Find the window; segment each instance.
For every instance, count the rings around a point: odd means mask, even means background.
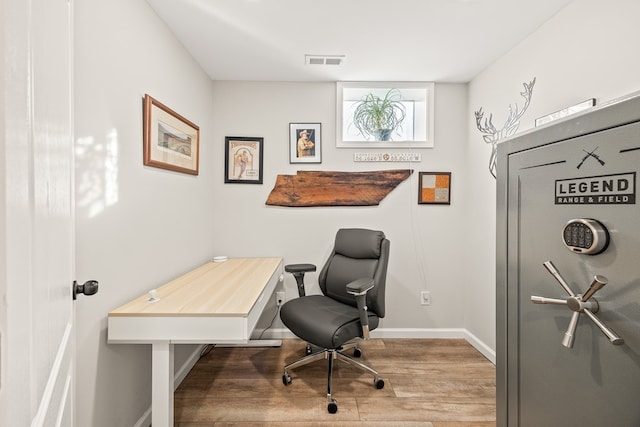
[[[433,117],[434,83],[422,82],[337,82],[336,146],[342,148],[392,147],[403,148],[411,147],[424,148],[434,147],[433,134]],[[356,123],[356,108],[364,101],[382,102],[386,98],[388,104],[396,104],[397,119],[402,119],[398,127],[389,131],[384,129],[366,131]]]

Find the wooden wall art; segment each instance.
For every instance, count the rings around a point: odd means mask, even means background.
[[[296,175],[278,175],[275,185],[268,197],[266,204],[275,206],[298,207],[341,206],[371,206],[378,205],[383,198],[414,172],[409,169],[399,169],[397,170],[389,170],[358,172],[312,171],[298,171]]]

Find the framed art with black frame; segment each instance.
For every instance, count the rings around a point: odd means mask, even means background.
[[[321,163],[321,150],[322,146],[321,135],[321,123],[290,123],[290,163]]]
[[[225,183],[263,184],[263,137],[225,137]]]
[[[450,205],[451,201],[451,172],[419,172],[418,201],[419,204],[433,204]]]

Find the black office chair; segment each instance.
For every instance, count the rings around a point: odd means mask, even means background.
[[[280,318],[293,334],[307,342],[307,356],[284,367],[283,382],[287,386],[293,381],[288,371],[320,359],[328,359],[328,382],[327,386],[328,412],[333,413],[337,412],[337,403],[332,397],[332,372],[334,359],[341,360],[373,376],[375,388],[382,389],[385,383],[376,371],[345,354],[345,350],[354,348],[354,357],[360,357],[362,351],[356,346],[359,338],[369,339],[369,331],[376,328],[385,314],[385,286],[390,244],[383,232],[363,229],[340,229],[337,233],[333,250],[317,278],[323,295],[306,295],[304,287],[304,273],[316,270],[316,266],[311,264],[293,264],[285,266],[285,271],[293,274],[298,284],[299,298],[290,300],[281,307]],[[313,353],[311,345],[319,347],[319,351]]]

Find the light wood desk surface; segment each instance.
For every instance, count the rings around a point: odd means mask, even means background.
[[[109,317],[131,316],[247,316],[263,291],[265,286],[280,263],[282,258],[232,258],[224,262],[209,262],[171,281],[156,290],[159,301],[151,303],[147,293],[110,312]]]
[[[110,312],[108,316],[108,341],[112,343],[152,343],[160,340],[175,343],[235,343],[248,342],[251,334],[277,285],[282,279],[282,258],[233,258],[223,262],[209,262],[157,288],[157,301],[151,303],[149,294],[145,294]]]

